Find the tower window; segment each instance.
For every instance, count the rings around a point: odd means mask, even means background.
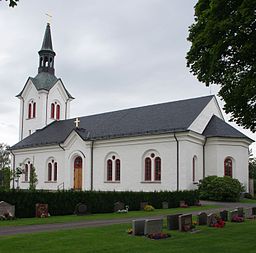
[[[60,104],[56,102],[55,103],[51,103],[51,119],[60,120]]]
[[[35,118],[36,116],[36,102],[32,101],[30,101],[28,105],[28,119]]]

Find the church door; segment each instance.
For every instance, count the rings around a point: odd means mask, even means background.
[[[74,189],[77,190],[82,190],[82,159],[81,157],[77,157],[74,161]]]

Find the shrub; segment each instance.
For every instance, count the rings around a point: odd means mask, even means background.
[[[145,211],[153,211],[156,209],[151,205],[145,205],[144,210]]]
[[[201,199],[210,200],[221,201],[225,201],[229,202],[234,201],[239,201],[240,196],[241,194],[244,190],[244,188],[240,182],[236,179],[227,176],[221,177],[213,176],[209,176],[199,181],[199,195]]]

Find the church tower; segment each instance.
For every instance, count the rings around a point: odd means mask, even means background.
[[[17,96],[20,100],[20,116],[19,139],[21,140],[35,132],[35,131],[44,127],[55,120],[64,120],[69,118],[70,112],[70,102],[74,99],[66,89],[61,79],[56,77],[55,74],[54,63],[55,53],[53,49],[52,42],[50,24],[47,23],[42,45],[42,46],[39,52],[39,61],[38,74],[33,78],[29,77],[23,89]]]

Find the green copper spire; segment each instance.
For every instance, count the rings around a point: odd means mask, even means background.
[[[41,50],[38,52],[40,57],[39,64],[38,73],[45,72],[49,73],[54,75],[55,70],[54,69],[54,58],[56,54],[55,53],[53,50],[51,35],[50,25],[51,24],[47,23]]]

